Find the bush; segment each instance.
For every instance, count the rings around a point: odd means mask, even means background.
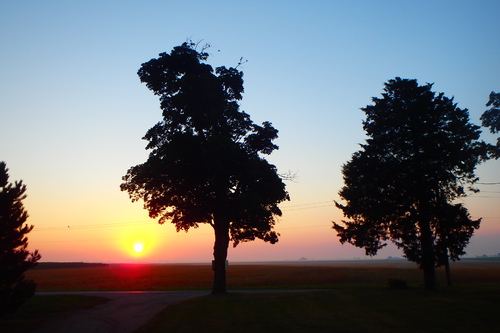
[[[405,289],[407,288],[407,284],[405,280],[403,278],[399,277],[389,277],[387,280],[387,286],[391,289]]]

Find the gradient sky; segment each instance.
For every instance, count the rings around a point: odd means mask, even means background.
[[[30,249],[40,249],[43,261],[158,262],[209,262],[212,258],[213,232],[209,226],[177,234],[173,225],[159,225],[149,218],[141,203],[131,203],[126,193],[119,190],[121,179],[129,167],[144,162],[148,155],[142,137],[161,117],[158,100],[139,80],[136,73],[141,64],[189,39],[211,43],[209,63],[214,66],[235,66],[241,57],[249,61],[243,65],[246,92],[240,106],[258,123],[268,120],[280,131],[279,150],[268,158],[282,172],[297,172],[297,181],[287,183],[292,201],[282,204],[283,212],[276,229],[281,234],[280,243],[272,245],[257,241],[230,248],[228,257],[230,261],[293,260],[303,257],[317,260],[363,258],[364,251],[349,245],[341,246],[330,224],[343,218],[341,212],[332,205],[343,183],[340,169],[364,140],[361,108],[371,103],[371,97],[380,95],[384,82],[396,76],[418,79],[419,83],[433,82],[435,91],[454,97],[460,108],[469,108],[472,122],[478,124],[491,91],[500,91],[500,1],[494,1],[100,1],[0,1],[0,159],[7,163],[12,181],[22,179],[28,187],[28,197],[24,202],[35,228],[29,235]],[[463,200],[473,217],[483,217],[482,225],[467,250],[469,256],[500,253],[500,185],[480,185],[481,192]],[[490,161],[478,168],[477,173],[483,183],[500,183],[500,161]],[[389,246],[376,257],[401,256],[401,251]],[[141,239],[145,247],[144,253],[134,254],[131,246]],[[484,131],[484,139],[493,143],[494,137]]]

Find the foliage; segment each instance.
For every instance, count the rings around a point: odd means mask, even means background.
[[[491,133],[496,133],[500,132],[500,93],[496,93],[492,91],[489,96],[489,100],[486,105],[487,107],[491,106],[491,108],[483,113],[481,117],[482,125],[485,127],[489,127]],[[497,140],[496,146],[490,146],[492,157],[497,159],[500,158],[500,136]]]
[[[37,250],[31,253],[27,250],[28,240],[26,236],[33,228],[33,226],[25,224],[28,215],[24,208],[22,201],[26,198],[26,187],[21,181],[17,181],[13,184],[9,182],[8,170],[6,166],[5,162],[0,162],[0,315],[6,313],[15,311],[21,304],[34,295],[35,289],[35,282],[25,279],[24,272],[35,265],[41,257]]]
[[[471,187],[477,180],[474,171],[477,164],[486,158],[486,145],[479,141],[480,128],[470,123],[467,109],[461,109],[442,93],[436,94],[431,91],[432,84],[419,86],[416,80],[396,78],[386,82],[382,98],[373,98],[374,105],[370,105],[362,109],[366,115],[363,127],[369,137],[361,150],[353,154],[352,159],[342,169],[345,184],[339,194],[348,204],[335,203],[350,221],[343,221],[345,227],[334,222],[333,227],[337,232],[342,244],[346,242],[365,249],[367,255],[374,255],[390,240],[400,248],[408,259],[422,265],[426,282],[426,288],[433,289],[431,285],[435,284],[434,267],[444,263],[441,259],[446,249],[450,251],[453,260],[464,254],[463,250],[480,221],[472,221],[464,206],[450,204],[454,199],[465,196],[467,190],[475,190]]]
[[[268,163],[260,154],[269,154],[278,148],[272,141],[277,138],[278,131],[267,121],[260,126],[252,122],[249,115],[239,109],[238,101],[242,99],[243,87],[243,73],[235,68],[218,67],[214,70],[206,62],[209,53],[197,51],[195,43],[184,43],[172,50],[170,54],[161,53],[159,57],[143,64],[138,72],[139,77],[154,94],[159,96],[164,118],[147,132],[144,139],[148,141],[146,149],[151,151],[147,161],[129,169],[120,188],[128,192],[132,201],[143,200],[151,218],[159,218],[159,224],[168,221],[176,225],[177,231],[195,228],[201,223],[208,223],[214,228],[215,236],[214,254],[216,271],[223,270],[229,241],[235,245],[258,238],[271,243],[278,242],[278,234],[274,231],[275,217],[282,214],[277,204],[290,198],[275,166]]]
[[[437,213],[436,217],[438,221],[435,232],[436,232],[436,266],[439,267],[444,265],[448,259],[453,261],[458,260],[462,256],[466,254],[465,247],[469,242],[475,230],[479,228],[481,219],[473,220],[465,207],[461,204],[448,204],[441,208]]]

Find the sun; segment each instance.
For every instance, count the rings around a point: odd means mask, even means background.
[[[139,253],[143,252],[144,248],[144,244],[138,242],[133,245],[133,249],[135,253]]]

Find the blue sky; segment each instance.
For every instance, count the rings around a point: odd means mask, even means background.
[[[147,156],[141,138],[161,117],[157,98],[141,84],[136,74],[141,64],[190,38],[211,44],[209,64],[235,66],[241,57],[249,61],[242,66],[246,91],[241,107],[257,122],[268,120],[280,131],[279,150],[269,158],[283,172],[296,172],[298,179],[288,186],[293,201],[282,205],[285,214],[276,228],[283,235],[278,245],[244,244],[230,251],[231,260],[270,259],[282,260],[302,257],[328,259],[360,257],[364,251],[339,245],[330,221],[342,219],[341,213],[331,205],[342,185],[341,167],[365,139],[361,124],[363,113],[359,110],[381,93],[384,82],[396,76],[419,79],[419,83],[434,82],[434,90],[454,97],[460,108],[469,108],[472,121],[478,124],[490,91],[500,91],[499,1],[122,1],[49,1],[0,1],[0,117],[0,160],[6,161],[13,179],[23,179],[28,186],[27,209],[36,228],[30,236],[32,246],[40,249],[46,260],[112,260],[103,255],[89,256],[84,247],[103,248],[113,253],[118,231],[129,227],[127,223],[146,223],[154,234],[165,233],[172,248],[168,251],[162,247],[163,239],[158,240],[153,260],[209,261],[213,238],[209,229],[201,228],[186,235],[176,234],[172,226],[156,226],[138,204],[130,203],[126,194],[119,191],[122,176],[130,166],[144,162]],[[469,255],[498,254],[500,186],[484,185],[482,193],[465,200],[473,217],[484,216],[483,225],[469,248]],[[477,169],[482,182],[500,182],[499,162],[491,161]],[[66,226],[100,225],[75,234],[50,228]],[[393,249],[381,253],[381,257],[401,254]],[[205,244],[203,250],[193,251],[200,244]],[[485,139],[493,142],[493,136],[485,135]],[[177,258],[173,252],[186,254]]]

